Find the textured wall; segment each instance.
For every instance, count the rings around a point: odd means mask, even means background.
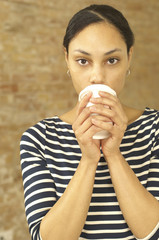
[[[143,0],[122,0],[118,1],[114,0],[107,1],[73,0],[61,0],[57,1],[53,0],[0,0],[0,240],[15,240],[30,239],[25,218],[23,202],[23,194],[20,168],[19,161],[19,143],[21,135],[27,128],[43,118],[61,114],[69,109],[73,106],[73,100],[76,96],[71,83],[66,74],[66,68],[62,48],[62,42],[67,22],[74,12],[91,3],[106,3],[111,4],[121,10],[128,19],[133,29],[136,36],[136,41],[134,58],[131,70],[132,70],[131,76],[128,78],[125,90],[120,97],[130,105],[141,108],[148,106],[159,109],[158,93],[159,85],[159,70],[158,66],[159,62],[159,36],[158,32],[159,8],[159,0],[153,0],[146,2]]]

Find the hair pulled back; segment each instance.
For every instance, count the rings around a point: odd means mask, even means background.
[[[121,12],[114,8],[108,5],[98,5],[94,4],[81,10],[75,14],[69,22],[68,26],[67,27],[63,42],[63,45],[66,49],[68,53],[68,50],[70,41],[80,32],[86,27],[94,23],[107,22],[115,26],[116,28],[120,33],[127,46],[127,52],[129,52],[131,46],[133,46],[135,39],[134,40],[134,35],[126,19]]]

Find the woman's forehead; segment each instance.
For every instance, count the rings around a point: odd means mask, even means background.
[[[71,40],[70,45],[70,50],[74,51],[78,51],[79,49],[88,53],[89,54],[91,50],[93,50],[98,49],[106,54],[108,52],[113,50],[114,49],[126,49],[126,44],[123,38],[118,30],[113,26],[104,22],[105,23],[100,23],[92,24],[88,26],[81,31]]]

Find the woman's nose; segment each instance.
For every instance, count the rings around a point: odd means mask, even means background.
[[[105,74],[103,70],[104,69],[102,69],[98,67],[97,69],[97,67],[93,69],[90,76],[90,83],[93,84],[103,84],[105,80]]]

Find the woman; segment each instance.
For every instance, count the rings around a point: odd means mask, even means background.
[[[45,119],[29,129],[23,134],[21,142],[21,161],[24,185],[26,213],[32,239],[55,240],[99,239],[158,239],[159,235],[159,169],[159,111],[147,108],[143,111],[130,108],[122,104],[117,97],[101,91],[100,98],[93,99],[91,91],[70,111],[59,117]],[[124,16],[118,10],[106,5],[92,5],[76,13],[69,23],[64,40],[64,52],[70,76],[77,94],[87,86],[94,84],[105,84],[115,90],[118,96],[125,84],[125,79],[129,72],[133,50],[134,36]],[[110,138],[102,140],[93,140],[93,135],[102,129],[109,131]],[[93,107],[85,107],[89,101],[93,103]],[[99,113],[94,116],[90,113]],[[113,125],[106,123],[112,121]]]

